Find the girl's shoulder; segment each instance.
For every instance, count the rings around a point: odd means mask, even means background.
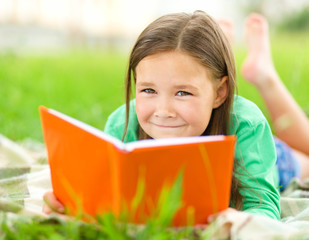
[[[125,126],[126,120],[126,105],[124,104],[118,108],[108,117],[104,130],[104,132],[120,140],[122,140],[122,138]],[[138,123],[135,111],[135,100],[130,101],[130,110],[129,119],[126,137],[125,136],[124,142],[130,142],[138,140]]]
[[[257,105],[251,101],[241,96],[235,94],[234,98],[232,112],[231,110],[232,115],[233,125],[236,126],[243,124],[254,126],[264,123],[268,124],[266,119],[264,115]]]

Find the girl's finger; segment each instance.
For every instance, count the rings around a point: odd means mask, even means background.
[[[64,207],[56,197],[53,193],[54,192],[46,192],[43,197],[43,199],[47,206],[46,205],[45,209],[47,212],[50,211],[52,212],[55,211],[59,213],[64,213]],[[44,207],[43,210],[44,212]]]

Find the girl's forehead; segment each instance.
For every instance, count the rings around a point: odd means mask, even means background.
[[[182,75],[190,75],[194,76],[199,75],[204,75],[208,78],[212,78],[211,70],[203,64],[196,58],[183,51],[179,50],[174,50],[170,51],[161,52],[149,55],[142,59],[138,64],[135,70],[135,75],[136,81],[140,77],[146,78],[145,77],[150,78],[154,75],[157,77],[161,75],[177,76],[181,78]]]
[[[147,65],[162,64],[162,65],[175,62],[190,63],[190,65],[198,65],[202,68],[209,69],[201,62],[203,61],[183,51],[179,50],[173,50],[171,51],[167,51],[155,53],[144,57],[137,65],[136,70],[142,65]]]
[[[193,58],[190,54],[180,49],[173,49],[175,50],[160,51],[152,53],[144,57],[141,61],[145,60],[161,58],[162,56],[169,57],[178,57],[176,58],[183,57],[188,57]]]

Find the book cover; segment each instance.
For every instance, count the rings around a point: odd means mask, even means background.
[[[125,209],[129,211],[133,200],[136,195],[138,183],[142,180],[144,184],[143,196],[136,211],[133,223],[143,223],[156,207],[163,186],[172,186],[180,172],[182,171],[182,205],[173,220],[173,226],[184,226],[188,224],[188,214],[192,215],[195,224],[207,223],[208,216],[225,209],[229,206],[230,191],[234,158],[235,136],[205,136],[136,141],[131,143],[123,143],[119,140],[91,126],[52,109],[40,106],[40,112],[44,139],[47,149],[54,194],[68,209],[71,215],[76,215],[80,209],[85,213],[93,216],[110,211],[117,216]]]

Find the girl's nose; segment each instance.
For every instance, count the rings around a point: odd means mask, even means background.
[[[155,114],[154,112],[155,117],[162,118],[172,118],[176,116],[176,113],[174,109],[173,102],[167,98],[165,100],[165,98],[163,99],[158,99],[157,103],[154,102],[155,106],[156,104]]]

